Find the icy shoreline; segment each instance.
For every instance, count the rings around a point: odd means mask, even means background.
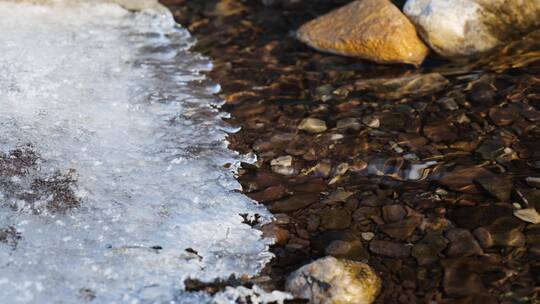
[[[201,301],[197,295],[186,295],[181,291],[184,278],[191,277],[206,280],[237,274],[255,275],[271,258],[268,248],[271,240],[262,240],[260,232],[243,223],[242,214],[269,216],[266,210],[236,191],[240,188],[231,170],[222,165],[229,163],[235,168],[241,157],[227,149],[226,131],[229,127],[223,123],[218,101],[211,95],[219,89],[199,73],[212,67],[208,60],[186,50],[193,42],[187,31],[177,27],[169,13],[160,9],[146,9],[141,12],[131,12],[114,3],[66,1],[37,4],[0,1],[0,93],[0,147],[6,166],[14,166],[13,150],[28,148],[36,154],[35,163],[1,177],[0,228],[13,228],[18,236],[16,244],[0,243],[0,303],[71,303],[91,298],[98,303],[148,303]],[[59,203],[55,185],[55,174],[73,174],[73,182],[62,184],[63,190],[74,193],[78,203],[59,210],[47,208],[51,202]],[[54,185],[43,190],[35,180]]]

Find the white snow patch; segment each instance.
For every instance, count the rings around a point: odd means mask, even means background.
[[[212,67],[207,59],[187,51],[193,41],[187,31],[175,25],[170,14],[160,10],[147,9],[136,13],[110,3],[59,0],[43,5],[0,1],[0,153],[8,163],[17,159],[10,153],[29,144],[39,159],[24,172],[15,172],[0,185],[0,228],[13,226],[21,236],[16,245],[0,243],[0,303],[78,303],[93,298],[95,303],[185,303],[209,298],[189,295],[182,291],[184,279],[190,277],[205,280],[228,277],[232,273],[254,275],[270,260],[269,240],[261,240],[261,233],[244,224],[240,214],[258,214],[267,219],[267,211],[237,191],[240,187],[230,170],[223,167],[226,162],[238,166],[240,156],[227,149],[226,132],[230,128],[222,122],[223,113],[218,110],[221,103],[212,96],[219,88],[199,73]],[[37,194],[31,183],[38,179],[50,182],[58,172],[75,176],[73,182],[64,181],[65,191],[71,191],[80,202],[80,206],[58,213],[52,212],[45,207],[54,200],[51,189]],[[35,202],[24,197],[37,195]]]
[[[213,297],[212,302],[214,304],[243,303],[261,304],[268,303],[272,303],[283,304],[287,300],[292,300],[293,296],[289,293],[278,291],[266,292],[261,288],[255,285],[251,288],[247,288],[242,286],[236,287],[227,287],[224,291],[217,294]]]

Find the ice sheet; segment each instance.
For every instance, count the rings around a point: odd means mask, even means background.
[[[194,42],[187,31],[175,25],[170,14],[159,8],[133,12],[111,3],[61,0],[43,4],[0,1],[0,303],[79,303],[89,300],[99,303],[178,303],[193,301],[182,290],[184,279],[188,277],[210,280],[232,274],[255,275],[272,256],[268,251],[269,240],[262,240],[260,232],[243,223],[242,214],[269,216],[265,210],[237,191],[240,187],[226,163],[237,165],[241,157],[227,149],[225,137],[229,127],[223,123],[218,101],[211,94],[220,89],[199,73],[210,68],[210,61],[186,50]]]

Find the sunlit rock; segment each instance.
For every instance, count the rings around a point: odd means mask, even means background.
[[[307,299],[313,304],[368,304],[373,303],[381,288],[381,280],[368,264],[342,259],[337,259],[333,257],[325,257],[302,267],[292,274],[288,279],[286,285],[287,290],[297,297]]]
[[[441,56],[450,58],[479,55],[490,51],[535,29],[540,26],[540,0],[455,0],[451,1],[445,0],[408,0],[404,7],[404,12],[417,27],[422,38]]]
[[[311,133],[319,133],[323,132],[327,130],[326,122],[320,119],[314,118],[306,118],[301,121],[298,127],[299,130],[302,130]]]
[[[298,30],[297,37],[302,41],[314,48],[322,51],[365,59],[381,63],[405,63],[420,65],[428,53],[428,49],[418,37],[415,28],[396,6],[387,0],[358,0],[307,23]]]

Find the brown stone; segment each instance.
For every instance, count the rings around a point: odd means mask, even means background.
[[[326,254],[333,256],[337,258],[343,258],[360,261],[368,258],[369,256],[368,252],[364,247],[361,241],[357,240],[347,241],[340,240],[336,240],[331,243],[327,246],[325,250]]]
[[[478,189],[474,186],[474,182],[480,179],[487,178],[493,178],[495,175],[488,170],[480,167],[460,167],[462,168],[457,168],[450,172],[443,174],[439,182],[441,184],[451,190],[463,192],[468,192],[475,191]]]
[[[436,143],[441,142],[453,142],[457,140],[458,136],[455,131],[455,127],[450,123],[446,121],[440,120],[442,121],[436,121],[429,124],[424,127],[424,134],[427,138]]]
[[[318,201],[318,195],[312,194],[298,194],[288,198],[273,202],[268,206],[269,210],[275,213],[283,213],[292,212],[297,210],[302,209]]]
[[[407,214],[406,210],[402,205],[398,204],[393,204],[395,205],[391,205],[383,206],[382,209],[383,217],[386,222],[395,222],[404,219]]]
[[[351,222],[351,215],[349,211],[342,209],[336,208],[334,209],[326,210],[321,216],[321,226],[326,229],[332,230],[333,229],[344,229],[350,226]]]
[[[462,268],[456,267],[446,268],[443,281],[443,287],[446,293],[450,295],[457,296],[461,296],[485,292],[485,287],[479,275],[475,273]]]
[[[509,107],[504,108],[498,107],[494,107],[489,110],[489,116],[495,125],[500,126],[506,126],[510,125],[516,120],[519,118],[519,113],[516,109]]]
[[[479,255],[483,253],[482,249],[469,230],[456,228],[449,231],[446,236],[450,243],[446,253],[450,257]]]
[[[407,76],[390,78],[376,78],[362,79],[355,82],[354,87],[355,91],[367,91],[369,94],[382,99],[390,99],[395,100],[403,98],[417,98],[439,92],[448,85],[449,80],[440,74],[436,73],[430,73],[428,74],[419,74]],[[378,118],[378,124],[377,129],[381,125],[385,126],[392,125],[389,121],[396,120],[403,122],[402,118],[406,117],[404,127],[406,127],[410,124],[410,120],[404,115],[397,113],[385,113],[382,117]]]
[[[278,226],[274,224],[269,224],[262,227],[263,236],[265,237],[274,238],[277,245],[281,245],[282,246],[286,244],[290,236],[290,233],[285,229],[281,228]]]
[[[525,244],[525,236],[521,231],[525,223],[514,217],[502,217],[497,219],[489,225],[477,228],[473,233],[480,244],[483,248],[502,247],[523,247]]]
[[[405,63],[420,65],[428,53],[428,49],[418,37],[415,28],[399,9],[388,0],[358,0],[309,22],[302,26],[298,31],[297,38],[316,49],[327,52],[366,59],[381,63]]]
[[[418,264],[423,266],[435,263],[439,260],[442,251],[447,247],[448,241],[440,235],[433,233],[428,233],[424,238],[413,246],[412,252],[412,256],[417,260]]]
[[[379,230],[391,237],[400,240],[404,240],[413,234],[415,230],[422,222],[422,217],[412,216],[400,221],[386,224],[379,226]]]
[[[286,188],[282,185],[276,185],[278,186],[273,186],[269,187],[262,191],[254,193],[249,193],[248,196],[253,199],[257,201],[262,203],[271,201],[283,198],[288,193],[287,188]]]
[[[369,247],[370,251],[376,254],[394,258],[401,258],[408,257],[411,252],[411,248],[402,243],[398,243],[389,241],[379,240],[374,240],[370,242]]]
[[[460,227],[468,229],[473,229],[482,226],[486,226],[491,224],[500,218],[506,217],[507,218],[513,216],[513,210],[511,205],[507,204],[499,204],[495,205],[468,206],[457,208],[451,215],[452,220]]]

